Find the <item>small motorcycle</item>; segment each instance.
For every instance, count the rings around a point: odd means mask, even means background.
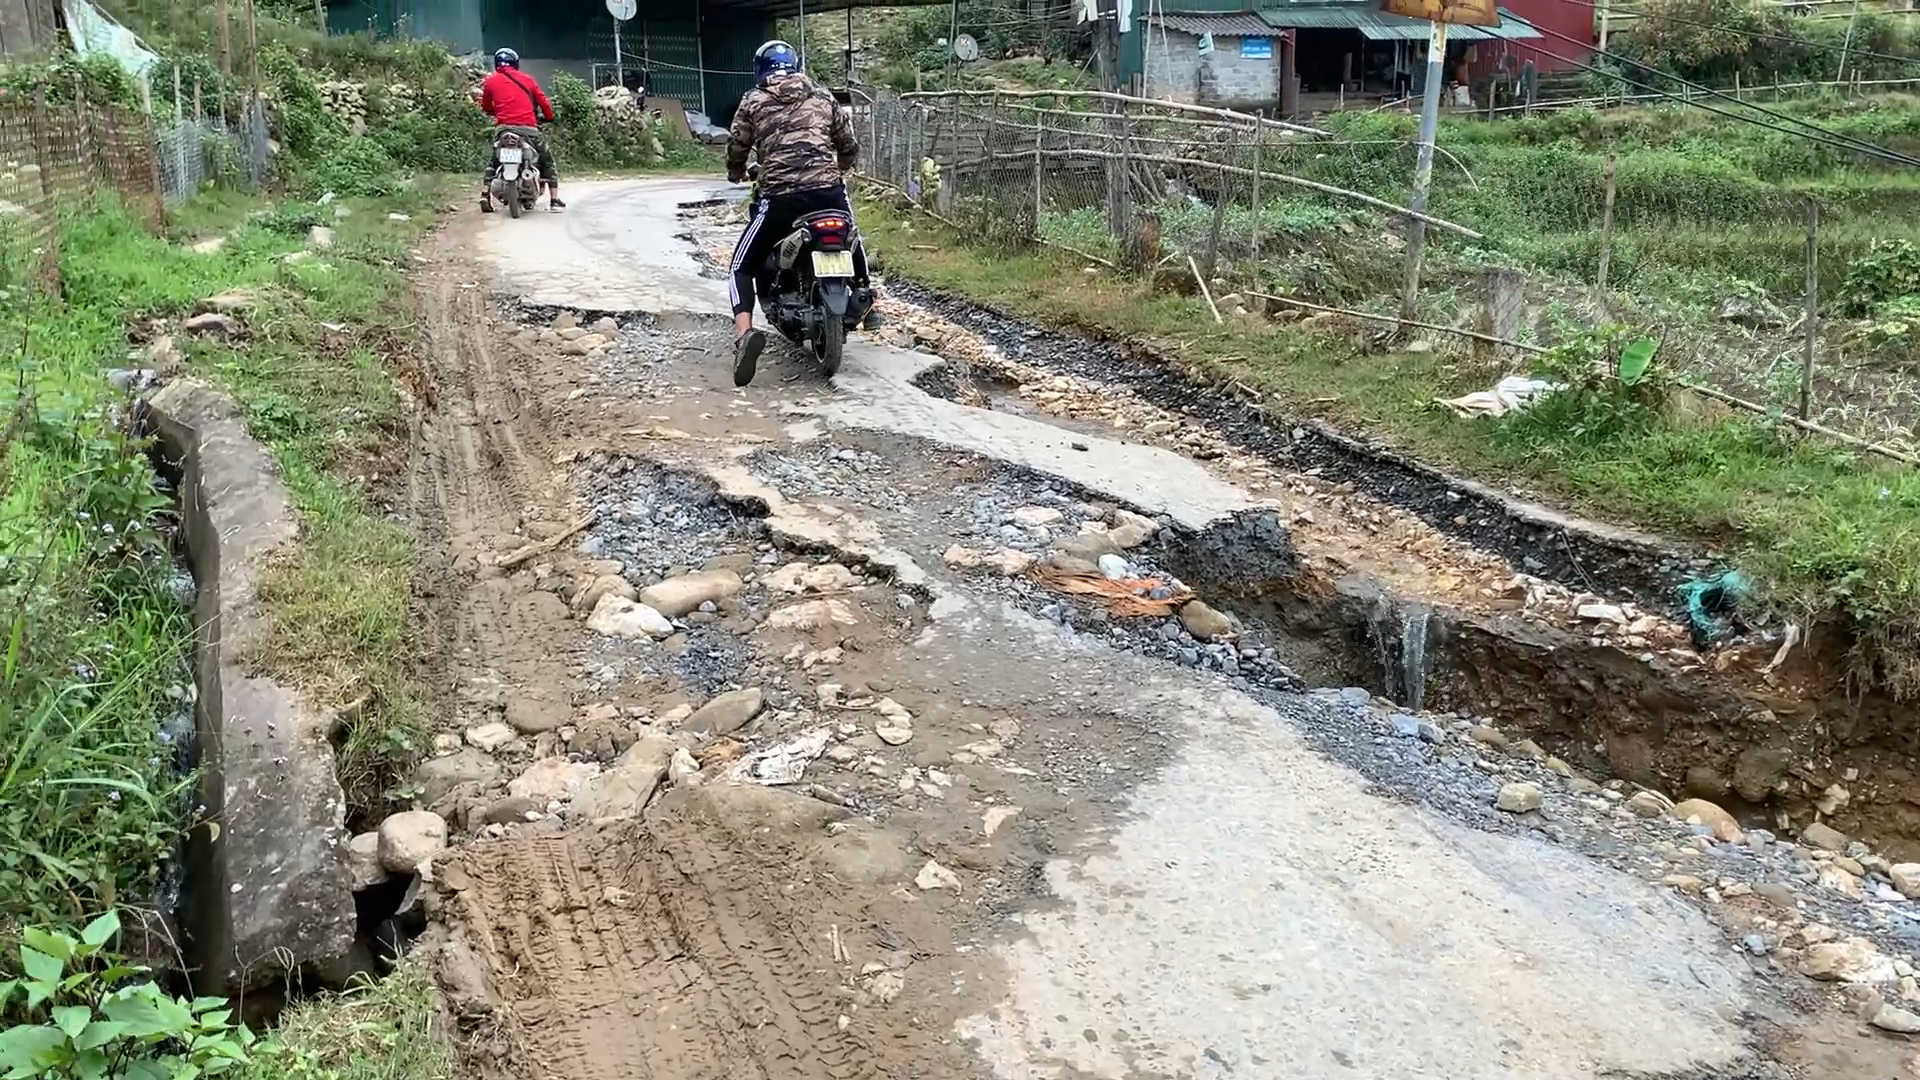
[[[500,132],[493,142],[493,171],[490,183],[491,195],[495,202],[504,204],[510,217],[518,219],[523,212],[534,208],[541,190],[536,151],[518,133]]]
[[[856,284],[854,254],[858,233],[849,215],[839,210],[821,210],[801,218],[793,231],[774,245],[761,279],[773,281],[772,293],[761,300],[766,319],[790,341],[807,347],[825,375],[832,377],[840,368],[847,331],[857,328],[873,302],[872,288]],[[759,201],[758,163],[748,167],[755,202]]]

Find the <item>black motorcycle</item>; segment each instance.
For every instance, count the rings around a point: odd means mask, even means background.
[[[840,368],[847,332],[858,327],[873,301],[872,288],[857,283],[854,256],[858,234],[849,214],[839,210],[821,210],[799,219],[793,231],[773,246],[760,280],[773,282],[771,292],[762,294],[762,307],[768,322],[790,341],[807,347],[826,375],[831,377]],[[756,204],[759,198],[758,163],[748,167]]]

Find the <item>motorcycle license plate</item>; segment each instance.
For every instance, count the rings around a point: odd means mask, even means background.
[[[503,163],[521,163],[523,150],[517,147],[503,147],[498,150],[499,160]]]
[[[817,251],[812,253],[813,269],[816,277],[842,277],[849,278],[854,275],[853,253],[849,251],[835,252],[821,252]]]

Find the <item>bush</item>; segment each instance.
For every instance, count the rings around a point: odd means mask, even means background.
[[[1646,435],[1662,424],[1673,382],[1655,362],[1657,346],[1650,338],[1628,338],[1625,328],[1611,327],[1569,339],[1539,358],[1535,376],[1560,387],[1525,410],[1508,415],[1501,424],[1502,435],[1528,443],[1545,444],[1564,442],[1606,443]]]
[[[694,165],[708,160],[692,142],[656,124],[638,125],[617,119],[595,103],[593,91],[585,82],[567,73],[557,74],[550,89],[559,122],[546,130],[550,146],[563,170],[572,167],[625,168],[648,165]]]
[[[89,101],[106,101],[125,108],[140,108],[142,101],[139,85],[128,72],[110,57],[98,56],[82,58],[71,52],[59,52],[42,64],[0,64],[0,98],[17,96],[29,100],[43,87],[49,104],[70,104],[77,89],[84,92]]]
[[[1920,248],[1907,239],[1876,240],[1866,253],[1854,259],[1848,267],[1840,292],[1839,301],[1842,314],[1858,317],[1868,315],[1883,305],[1901,299],[1920,301]]]
[[[280,44],[262,45],[259,62],[262,78],[268,87],[267,94],[275,110],[280,139],[287,151],[300,161],[314,161],[331,141],[344,134],[344,130],[326,109],[320,94],[318,81],[292,50]]]
[[[465,94],[442,93],[430,95],[420,107],[391,117],[368,132],[368,137],[381,146],[393,163],[399,167],[432,172],[475,172],[485,167],[487,142],[492,124]]]
[[[316,195],[327,193],[345,197],[390,197],[400,189],[398,166],[381,141],[367,136],[341,138],[326,152],[321,154],[302,178],[302,187]]]
[[[231,1009],[224,998],[175,999],[167,995],[137,967],[128,965],[104,950],[121,929],[117,914],[110,912],[89,923],[77,938],[39,928],[25,929],[19,954],[24,978],[0,984],[0,1015],[9,1025],[0,1030],[0,1076],[46,1080],[186,1080],[223,1074],[247,1065],[254,1038],[246,1028],[233,1022]]]

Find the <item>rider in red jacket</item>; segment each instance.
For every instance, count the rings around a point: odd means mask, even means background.
[[[566,205],[558,196],[557,176],[552,155],[537,127],[542,120],[551,123],[557,119],[553,106],[534,78],[521,72],[517,51],[504,47],[494,54],[495,71],[483,81],[479,103],[481,110],[496,121],[497,129],[513,130],[538,154],[538,170],[542,181],[548,190],[550,207],[557,209]],[[490,184],[493,166],[490,162],[481,197],[482,212],[491,212]]]

